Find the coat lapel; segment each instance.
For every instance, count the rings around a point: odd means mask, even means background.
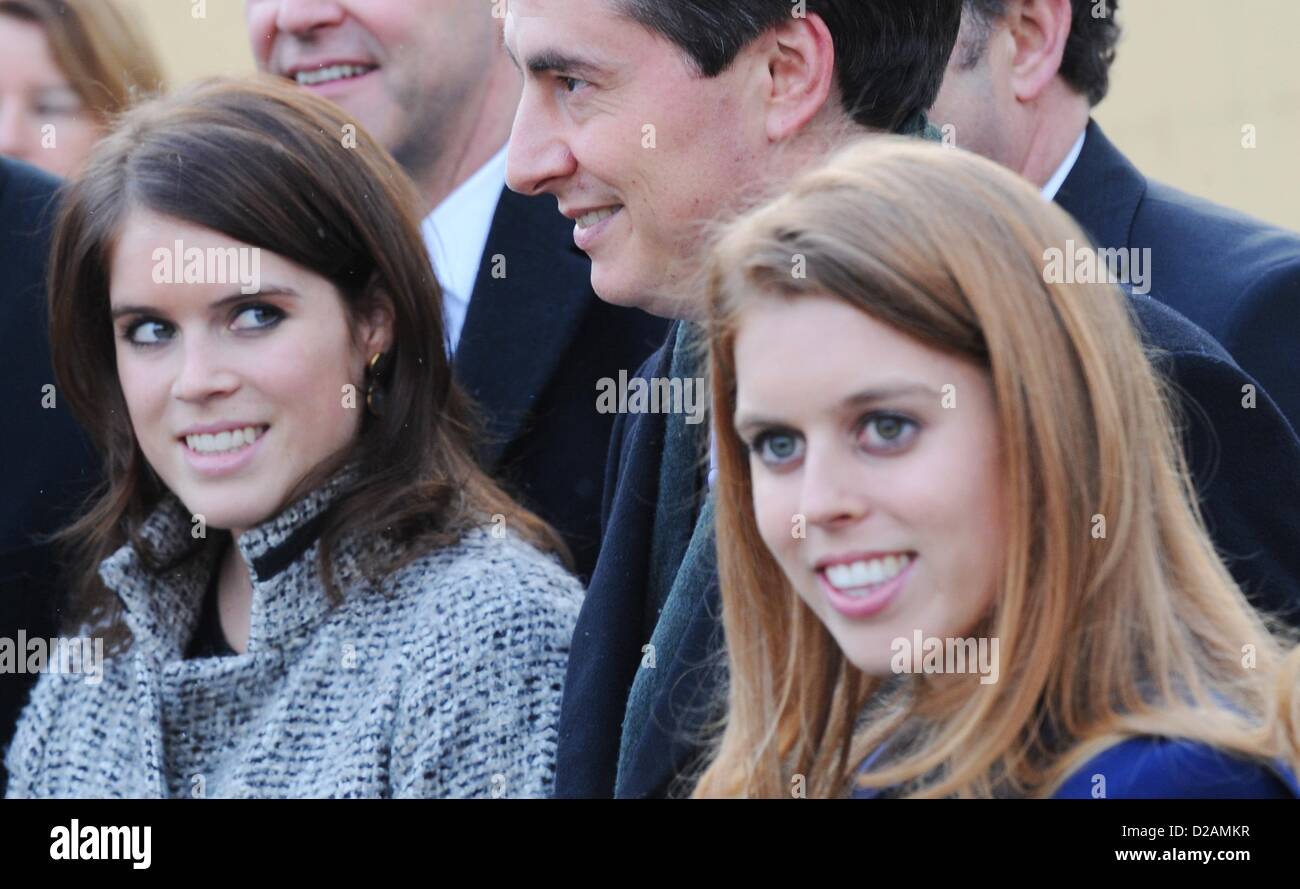
[[[1079,222],[1100,247],[1128,246],[1137,210],[1147,191],[1146,180],[1141,174],[1108,139],[1096,122],[1090,122],[1087,129],[1084,146],[1076,163],[1056,196],[1056,202]]]
[[[557,210],[554,197],[527,197],[505,189],[494,216],[454,362],[458,380],[483,409],[489,438],[480,455],[488,470],[495,468],[510,443],[523,433],[527,420],[571,343],[585,313],[596,298],[590,287],[590,263],[572,242],[571,228]]]

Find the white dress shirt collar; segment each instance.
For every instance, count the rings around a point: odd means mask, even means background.
[[[1077,162],[1085,142],[1086,130],[1081,133],[1068,154],[1056,171],[1043,188],[1042,193],[1045,199],[1049,201],[1054,200],[1057,194]]]
[[[421,232],[435,272],[443,291],[448,353],[454,354],[459,341],[493,221],[506,182],[507,148],[503,148],[441,202],[421,223]]]

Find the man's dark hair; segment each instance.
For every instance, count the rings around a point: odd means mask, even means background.
[[[660,34],[682,49],[694,62],[701,75],[712,78],[727,69],[751,41],[801,11],[822,17],[833,39],[837,80],[845,110],[859,125],[895,132],[920,112],[928,110],[936,98],[960,26],[961,0],[790,0],[614,0],[621,14]]]
[[[1094,107],[1106,97],[1109,87],[1109,72],[1116,55],[1116,49],[1122,30],[1116,18],[1118,0],[1071,0],[1072,10],[1071,30],[1064,53],[1059,73],[1074,90],[1087,97]],[[966,68],[974,67],[982,59],[995,24],[1005,17],[1008,0],[965,0],[965,12],[972,17],[970,32],[972,36],[962,44],[959,63]]]

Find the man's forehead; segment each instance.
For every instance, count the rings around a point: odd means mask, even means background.
[[[505,22],[507,34],[513,29],[520,29],[526,32],[541,30],[562,35],[568,33],[600,34],[616,21],[631,23],[628,19],[619,13],[617,0],[507,0]]]
[[[596,13],[612,11],[612,4],[604,0],[546,0],[506,0],[507,19],[524,20],[534,19],[549,20],[558,20],[563,18],[566,13],[576,12],[580,18]]]
[[[627,42],[643,35],[651,41],[656,35],[617,12],[614,0],[509,0],[504,29],[504,42],[508,53],[521,69],[557,68],[552,62],[557,59],[582,60],[586,68],[609,70],[628,55]]]

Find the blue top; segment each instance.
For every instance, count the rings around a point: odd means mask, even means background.
[[[1127,739],[1103,751],[1084,764],[1067,779],[1052,797],[1059,799],[1093,798],[1095,786],[1097,797],[1125,799],[1300,799],[1300,786],[1294,773],[1281,763],[1269,764],[1239,759],[1201,742],[1153,737]]]
[[[1280,763],[1272,765],[1239,759],[1203,743],[1157,737],[1139,737],[1125,740],[1106,749],[1085,763],[1069,776],[1052,798],[1057,799],[1085,799],[1096,798],[1128,799],[1300,799],[1300,783],[1292,770]],[[879,796],[879,790],[854,788],[852,798],[873,798]],[[864,765],[869,765],[874,757],[869,757]]]

